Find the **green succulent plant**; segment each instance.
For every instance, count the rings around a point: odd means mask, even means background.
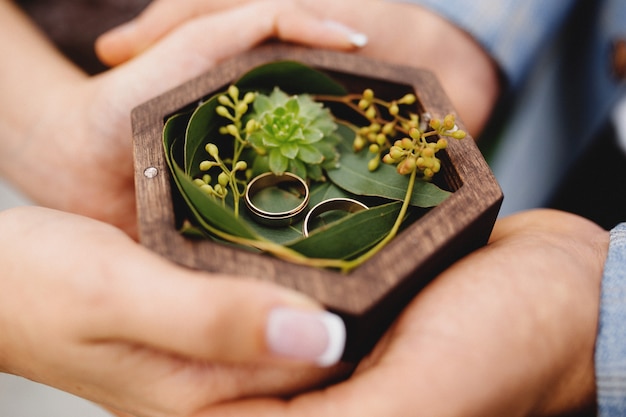
[[[320,103],[307,94],[290,96],[277,88],[269,95],[259,94],[254,101],[253,109],[246,124],[247,139],[261,158],[266,158],[270,170],[278,175],[288,171],[301,177],[318,181],[324,178],[323,170],[337,167],[339,156],[336,145],[340,139],[335,133],[337,126],[331,113]]]

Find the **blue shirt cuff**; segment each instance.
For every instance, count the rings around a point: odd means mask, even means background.
[[[622,223],[612,230],[608,256],[605,265],[602,283],[599,325],[595,356],[596,376],[598,403],[598,417],[616,417],[626,416],[626,268],[626,223]]]

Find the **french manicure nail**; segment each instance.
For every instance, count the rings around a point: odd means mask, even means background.
[[[346,35],[350,43],[355,46],[360,48],[366,46],[368,42],[368,38],[366,34],[356,31],[342,23],[332,20],[326,20],[324,23],[330,28],[337,31],[342,32]]]
[[[339,362],[344,351],[346,336],[345,326],[341,318],[334,314],[328,312],[308,311],[283,307],[279,307],[274,309],[269,313],[266,332],[266,340],[269,350],[276,355],[299,360],[310,361],[322,367],[331,366]]]

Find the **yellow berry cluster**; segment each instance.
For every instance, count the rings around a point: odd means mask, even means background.
[[[419,125],[419,119],[417,115],[409,112],[407,116],[401,115],[400,106],[405,105],[411,105],[416,102],[416,98],[414,94],[407,94],[398,100],[388,101],[383,100],[376,97],[372,89],[365,89],[358,101],[357,108],[362,115],[369,121],[369,125],[360,127],[357,131],[353,144],[353,149],[357,152],[367,147],[369,152],[376,155],[368,161],[368,170],[373,171],[378,168],[381,158],[390,149],[392,140],[396,136],[398,131],[407,131]]]
[[[197,178],[193,181],[203,191],[209,195],[223,199],[228,195],[229,188],[237,194],[239,190],[237,185],[238,181],[236,176],[238,172],[245,172],[247,168],[247,163],[242,160],[236,162],[230,169],[220,157],[218,147],[212,143],[208,143],[205,147],[206,152],[210,155],[213,161],[207,160],[202,161],[199,167],[202,172],[207,172],[214,167],[219,167],[221,171],[218,175],[216,183],[212,185],[212,178],[210,174],[206,173],[201,178]]]
[[[232,123],[226,125],[220,128],[220,133],[231,135],[240,142],[244,142],[241,136],[242,124],[242,119],[248,111],[250,104],[254,102],[256,95],[255,93],[251,92],[246,93],[242,99],[239,98],[240,93],[238,87],[232,84],[228,89],[226,94],[223,94],[218,97],[218,103],[220,104],[216,109],[216,113],[224,118],[229,119]]]
[[[433,130],[427,131],[418,127],[410,128],[408,136],[395,141],[388,153],[384,155],[383,162],[397,165],[397,170],[399,174],[404,175],[410,174],[416,170],[421,173],[425,180],[430,180],[441,168],[441,160],[435,155],[438,151],[444,149],[448,146],[448,140],[444,137],[450,137],[456,139],[462,139],[467,135],[464,131],[459,129],[456,125],[456,119],[454,115],[448,113],[443,120],[437,119],[431,119],[428,126]],[[428,141],[427,137],[436,135],[443,136],[436,141]]]

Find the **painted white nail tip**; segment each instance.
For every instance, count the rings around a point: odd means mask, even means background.
[[[324,23],[330,28],[337,31],[342,32],[348,39],[351,44],[358,47],[363,47],[369,42],[368,37],[365,33],[358,32],[342,23],[338,22],[334,20],[326,20]]]
[[[318,357],[316,363],[322,367],[328,367],[337,364],[340,360],[344,351],[346,340],[346,329],[343,320],[338,316],[334,314],[326,312],[321,317],[321,319],[325,324],[328,334],[328,343],[326,351]]]
[[[368,39],[367,35],[360,33],[354,33],[349,36],[350,42],[354,45],[360,48],[361,48],[367,45],[368,41]]]
[[[328,312],[308,311],[279,307],[274,309],[269,313],[266,331],[266,338],[268,349],[276,355],[294,359],[308,361],[316,364],[321,367],[331,366],[339,362],[344,351],[346,339],[346,330],[343,321],[336,315]]]

